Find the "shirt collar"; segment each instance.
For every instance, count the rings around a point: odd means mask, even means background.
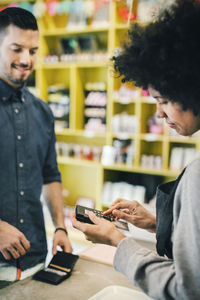
[[[5,102],[11,99],[11,98],[16,99],[18,99],[17,98],[23,102],[22,98],[24,87],[23,85],[21,88],[16,89],[11,86],[4,81],[0,79],[0,101],[1,99],[4,103]],[[18,97],[15,96],[19,95],[18,96]]]

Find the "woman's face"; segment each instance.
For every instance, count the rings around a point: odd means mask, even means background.
[[[170,102],[170,100],[163,98],[160,93],[151,87],[149,87],[149,92],[152,97],[156,99],[157,103],[157,113],[156,113],[158,118],[164,118],[169,127],[175,129],[178,134],[185,136],[189,136],[191,135],[200,129],[200,115],[194,115],[192,111],[189,110],[183,111],[181,105],[177,103]]]

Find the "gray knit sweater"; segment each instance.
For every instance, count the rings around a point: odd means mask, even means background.
[[[150,250],[144,248],[137,244],[133,238],[126,238],[121,241],[117,248],[114,260],[114,268],[127,276],[132,283],[140,288],[146,293],[153,298],[163,300],[167,299],[186,300],[200,300],[200,156],[188,165],[184,174],[180,181],[175,194],[173,213],[173,223],[174,227],[173,236],[173,260],[161,257],[156,253]]]

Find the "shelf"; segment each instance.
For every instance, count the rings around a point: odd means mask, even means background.
[[[75,63],[67,63],[59,62],[57,63],[42,63],[42,69],[64,69],[69,68],[75,65],[73,64]]]
[[[102,27],[97,28],[90,26],[86,26],[85,28],[76,30],[71,30],[67,28],[58,28],[46,30],[42,30],[42,35],[45,37],[52,36],[67,36],[76,35],[92,33],[105,32],[107,32],[109,29],[109,27]]]
[[[58,156],[57,159],[58,164],[75,165],[87,167],[97,168],[101,168],[103,166],[99,163],[94,161],[92,161],[82,159],[72,158],[70,157]]]
[[[127,21],[127,23],[116,23],[115,28],[117,30],[128,30],[132,24],[133,26],[134,23],[138,23],[138,21],[137,20],[131,21],[129,25]]]
[[[49,63],[43,63],[42,66],[43,69],[63,69],[75,67],[80,68],[96,68],[107,67],[109,62],[107,61],[76,61],[74,62],[67,62]]]
[[[37,1],[35,0],[13,0],[15,1],[11,0],[1,0],[0,5],[1,6],[7,5],[15,3],[26,2],[28,1],[33,3]]]
[[[85,145],[91,147],[101,147],[114,144],[115,139],[120,139],[121,155],[125,156],[128,151],[125,140],[129,140],[134,148],[134,161],[132,165],[118,164],[104,166],[99,162],[70,157],[58,156],[59,169],[62,175],[64,188],[69,191],[70,199],[70,205],[75,205],[77,197],[94,198],[96,208],[102,209],[101,195],[105,181],[129,180],[138,173],[137,177],[144,177],[155,176],[156,184],[166,181],[165,177],[174,178],[182,171],[169,169],[171,152],[173,147],[192,147],[196,150],[200,149],[200,136],[187,138],[168,135],[170,131],[165,124],[162,135],[148,133],[148,121],[156,113],[156,100],[150,96],[143,96],[142,90],[130,84],[126,84],[127,90],[134,89],[133,93],[127,93],[127,98],[122,96],[123,88],[121,78],[112,73],[110,60],[114,49],[121,47],[121,41],[125,39],[129,25],[123,22],[117,12],[122,3],[113,0],[109,2],[110,10],[109,14],[111,24],[106,23],[95,27],[89,26],[83,27],[77,26],[70,29],[66,26],[69,15],[55,16],[45,15],[40,21],[40,52],[41,56],[35,72],[37,86],[40,90],[40,97],[48,100],[48,86],[63,85],[68,88],[70,97],[69,128],[60,129],[56,130],[57,142],[76,145]],[[105,132],[88,131],[84,130],[86,120],[85,115],[85,100],[87,96],[85,89],[87,83],[94,84],[102,81],[106,86],[107,99],[106,112],[106,126],[102,127],[96,123],[94,128],[106,128]],[[84,51],[79,53],[81,46],[71,51],[77,53],[77,56],[71,56],[72,60],[68,62],[69,56],[61,56],[63,51],[60,39],[65,37],[72,38],[78,38],[95,34],[99,42],[87,57],[92,61],[84,61],[85,56],[81,55]],[[113,116],[124,114],[134,117],[135,133],[134,126],[129,126],[129,120],[125,117],[119,127],[112,127]],[[162,169],[144,168],[140,166],[141,159],[152,159],[152,164],[148,165],[162,166]],[[45,63],[45,56],[49,53],[57,53],[57,63]],[[113,132],[112,128],[123,130],[130,128],[131,132]],[[149,180],[147,188],[153,189]],[[97,53],[99,48],[99,56],[94,56],[93,52]],[[159,158],[162,163],[156,164]],[[159,157],[154,163],[153,159]],[[105,52],[100,52],[102,48]]]
[[[108,67],[109,61],[110,60],[105,60],[107,61],[85,61],[81,62],[81,61],[76,63],[77,67],[80,68],[95,68]]]
[[[130,26],[126,23],[124,23],[118,24],[120,23],[116,24],[115,28],[118,30],[127,30]]]
[[[139,135],[141,140],[143,140],[149,142],[153,142],[162,141],[160,142],[165,141],[163,140],[167,138],[163,135],[160,135],[151,133],[143,133],[145,134],[141,134]]]
[[[141,103],[154,104],[156,104],[156,100],[152,97],[150,96],[146,96],[148,97],[140,97],[139,100]]]
[[[175,177],[182,171],[174,171],[167,169],[153,169],[138,167],[132,166],[128,166],[124,164],[114,164],[116,165],[108,166],[104,166],[104,169],[109,170],[123,171],[127,172],[138,173],[147,174],[163,176]]]
[[[71,135],[75,136],[89,138],[106,138],[106,133],[103,133],[94,131],[78,130],[73,130],[69,129],[65,128],[67,129],[59,130],[56,131],[56,135],[69,136],[73,136]]]
[[[152,104],[156,104],[156,100],[152,97],[142,97],[132,98],[128,98],[124,97],[124,98],[117,100],[119,99],[115,99],[114,98],[113,103],[118,103],[126,105],[127,104],[141,103]]]
[[[112,138],[117,138],[122,140],[131,139],[136,139],[134,138],[138,137],[138,135],[134,133],[124,132],[120,132],[116,133],[112,133]]]
[[[138,99],[137,98],[133,99],[129,98],[124,98],[120,99],[116,99],[118,100],[115,99],[113,100],[113,104],[118,103],[119,104],[126,105],[130,104],[134,104],[138,102]]]
[[[183,137],[175,136],[177,137],[169,136],[169,142],[179,143],[190,144],[196,144],[197,142],[197,138],[191,137]]]
[[[173,171],[175,170],[163,169],[154,169],[146,168],[131,166],[123,164],[117,164],[109,166],[103,166],[100,162],[96,162],[82,159],[73,158],[61,156],[58,156],[57,160],[59,164],[74,165],[76,165],[88,167],[102,168],[106,170],[112,170],[129,172],[134,173],[138,173],[156,175],[165,176],[176,177],[181,171],[182,170]]]

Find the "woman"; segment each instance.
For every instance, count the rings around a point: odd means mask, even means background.
[[[200,157],[197,157],[186,167],[175,181],[159,186],[157,191],[156,218],[147,211],[136,201],[127,201],[123,199],[116,200],[108,211],[117,217],[126,220],[139,227],[156,233],[157,243],[157,253],[142,247],[131,237],[126,237],[109,221],[97,218],[93,213],[89,213],[89,217],[93,221],[94,225],[78,222],[74,217],[73,226],[85,233],[86,238],[96,243],[104,243],[118,247],[114,259],[114,268],[125,275],[137,286],[154,299],[166,299],[195,300],[200,299],[200,261],[198,257],[200,252],[200,241],[198,237],[200,230]],[[129,41],[125,44],[122,52],[114,60],[115,69],[123,77],[122,82],[131,81],[137,86],[148,88],[150,93],[157,100],[157,118],[164,118],[169,127],[174,129],[179,135],[188,136],[200,130],[200,2],[196,0],[177,0],[171,7],[162,12],[153,22],[143,26],[135,24],[129,32]]]

